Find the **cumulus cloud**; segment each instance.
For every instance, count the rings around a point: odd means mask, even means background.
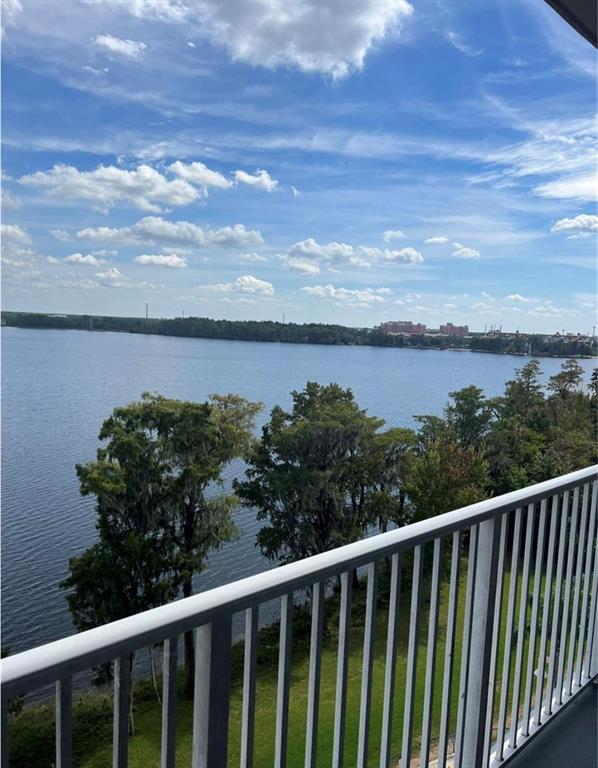
[[[2,224],[0,227],[0,236],[3,241],[7,241],[24,244],[31,242],[31,239],[27,231],[18,225]]]
[[[445,244],[449,242],[449,238],[442,236],[434,236],[424,240],[424,244],[432,245],[437,244]]]
[[[144,211],[160,212],[160,205],[177,206],[190,204],[200,197],[200,192],[186,180],[182,179],[169,180],[153,168],[145,164],[140,165],[134,170],[127,170],[112,166],[99,165],[94,171],[81,171],[74,167],[56,163],[52,169],[46,172],[37,172],[23,176],[18,180],[23,185],[45,190],[50,196],[61,199],[82,200],[92,201],[101,211],[107,211],[118,203],[127,202]]]
[[[208,286],[210,289],[225,293],[246,294],[252,294],[264,296],[270,296],[274,294],[274,288],[271,283],[257,278],[251,275],[245,275],[239,277],[232,282],[228,283],[219,283]]]
[[[255,187],[257,189],[268,192],[272,192],[277,189],[279,182],[271,177],[268,171],[259,169],[253,174],[247,173],[246,171],[240,170],[236,170],[233,175],[236,181],[240,183]]]
[[[127,287],[134,287],[128,277],[124,276],[118,268],[113,266],[108,268],[105,270],[95,273],[95,276],[101,285],[108,287],[118,288]]]
[[[468,247],[456,242],[453,242],[453,249],[452,256],[456,258],[467,259],[480,259],[480,252],[476,249]]]
[[[186,221],[171,222],[155,216],[150,216],[142,219],[132,226],[117,228],[103,227],[82,229],[77,232],[77,237],[82,239],[129,244],[158,245],[162,243],[186,245],[197,247],[205,247],[212,244],[224,246],[245,247],[263,244],[261,233],[257,230],[248,230],[241,224],[214,229],[203,229],[197,225]]]
[[[96,267],[100,266],[104,261],[103,259],[99,259],[95,256],[91,254],[84,255],[80,253],[74,253],[62,259],[65,262],[75,264],[86,265]]]
[[[145,43],[131,40],[118,38],[108,34],[102,34],[95,37],[93,41],[95,45],[105,48],[109,51],[133,60],[138,60],[142,58],[144,52],[147,47]]]
[[[384,249],[362,245],[355,247],[347,243],[331,242],[322,245],[312,238],[308,238],[293,245],[289,250],[286,263],[290,266],[295,268],[308,259],[325,264],[330,268],[335,265],[345,264],[360,267],[369,267],[373,262],[382,263],[388,263],[393,262],[411,264],[422,263],[424,259],[421,253],[413,248],[409,247],[398,250]],[[309,270],[309,273],[314,274],[315,270]]]
[[[579,234],[585,234],[598,233],[598,216],[591,214],[582,214],[572,218],[564,218],[555,222],[551,228],[551,232],[556,232],[563,231],[568,232],[572,231]]]
[[[145,266],[156,266],[179,269],[187,267],[187,261],[185,257],[172,253],[165,254],[144,254],[137,256],[134,260],[137,264]]]
[[[307,259],[285,255],[281,255],[279,258],[291,271],[303,275],[316,275],[320,274],[320,268],[317,262]]]
[[[232,182],[220,173],[209,168],[204,164],[200,162],[192,162],[187,164],[180,161],[176,161],[168,167],[170,171],[189,182],[206,190],[214,188],[226,189],[232,187]]]
[[[361,289],[349,289],[341,287],[339,289],[331,284],[304,287],[300,290],[308,295],[319,299],[331,301],[338,305],[344,305],[363,308],[369,307],[373,304],[386,302],[384,296],[389,293],[389,289],[373,289],[369,288]]]
[[[383,234],[383,238],[386,243],[390,242],[396,239],[401,239],[405,237],[403,230],[385,230]]]
[[[542,184],[534,188],[534,192],[542,197],[564,199],[574,199],[586,202],[592,202],[598,200],[598,183],[595,173],[591,174],[560,179]]]
[[[378,43],[399,33],[402,20],[413,14],[413,6],[406,0],[363,0],[359,3],[345,3],[340,10],[337,0],[295,0],[292,4],[281,0],[265,3],[260,0],[250,0],[240,3],[229,0],[204,0],[192,17],[198,21],[197,30],[212,42],[224,47],[233,60],[269,68],[284,66],[295,68],[305,72],[320,73],[339,79],[362,68],[367,53]]]
[[[300,192],[295,186],[291,185],[290,188],[294,198],[296,199],[299,197],[301,193]]]

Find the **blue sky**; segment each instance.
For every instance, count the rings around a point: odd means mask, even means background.
[[[158,0],[3,0],[2,287],[4,309],[142,315],[148,301],[152,316],[191,314],[225,318],[336,322],[364,327],[389,319],[466,323],[478,331],[491,324],[531,331],[590,330],[596,319],[596,52],[541,1],[459,0],[296,1]]]

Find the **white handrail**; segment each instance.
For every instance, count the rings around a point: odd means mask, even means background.
[[[181,634],[186,631],[292,591],[428,541],[497,516],[502,512],[525,506],[538,500],[598,477],[598,464],[563,476],[464,507],[460,509],[378,535],[200,593],[6,658],[0,663],[0,675],[3,699],[72,675],[85,669]]]

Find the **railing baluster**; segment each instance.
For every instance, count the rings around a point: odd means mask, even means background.
[[[423,567],[423,561],[422,544],[414,547],[413,573],[410,617],[408,651],[406,675],[405,698],[400,768],[410,768],[412,743],[413,707],[414,706],[419,629],[422,573]]]
[[[292,623],[294,602],[293,593],[288,593],[281,598],[281,607],[278,672],[277,700],[276,723],[275,752],[275,768],[285,768],[287,759],[288,733],[288,719],[291,661],[292,633]]]
[[[383,701],[382,729],[380,759],[380,768],[389,768],[391,761],[392,725],[396,661],[400,591],[400,554],[396,553],[391,558],[391,579],[388,621],[386,659]]]
[[[368,756],[372,676],[373,667],[376,615],[376,611],[378,580],[378,565],[376,561],[368,565],[366,613],[364,636],[362,676],[357,763],[357,768],[367,768]]]
[[[494,709],[496,693],[496,673],[498,662],[499,643],[502,609],[502,599],[504,587],[504,569],[506,554],[506,539],[508,524],[508,513],[502,513],[501,518],[499,551],[497,569],[495,601],[492,636],[492,647],[490,661],[489,675],[488,698],[484,754],[482,766],[489,766],[490,752],[494,714]]]
[[[317,741],[319,708],[322,644],[325,597],[325,582],[317,582],[313,587],[311,608],[312,612],[308,690],[305,760],[305,768],[315,768],[317,764]]]
[[[445,646],[444,663],[444,672],[441,702],[441,709],[439,739],[439,752],[438,765],[444,768],[447,758],[450,715],[450,708],[454,663],[457,607],[459,590],[459,580],[461,545],[461,530],[453,532],[452,543],[451,564]]]
[[[424,704],[422,728],[421,755],[420,761],[422,766],[427,766],[429,761],[430,744],[432,727],[432,710],[436,661],[437,641],[441,572],[442,539],[437,537],[434,542],[432,580],[431,585],[428,636],[426,662],[426,670],[424,694]]]
[[[578,621],[581,592],[581,580],[584,557],[585,541],[587,525],[587,517],[589,497],[589,484],[585,484],[583,489],[582,508],[578,543],[576,547],[576,571],[574,591],[574,601],[571,624],[566,679],[566,695],[571,697],[573,688],[574,668],[574,664],[576,644],[579,639],[579,625]]]
[[[206,768],[225,767],[227,763],[230,683],[230,664],[232,625],[231,616],[227,615],[201,627],[196,630],[195,675],[193,714],[192,768]]]
[[[596,657],[597,636],[598,632],[597,626],[598,618],[598,531],[595,540],[591,585],[591,597],[589,622],[586,640],[586,674],[588,678],[592,677],[598,670],[598,661]]]
[[[483,762],[487,727],[493,722],[488,719],[489,682],[492,653],[496,590],[501,537],[498,517],[493,517],[478,524],[475,574],[466,696],[466,705],[464,713],[463,739],[460,763],[464,766],[481,766]]]
[[[174,768],[176,752],[176,715],[177,693],[178,649],[178,637],[173,637],[164,641],[162,670],[163,678],[162,709],[161,754],[161,768]]]
[[[116,659],[114,665],[114,701],[113,724],[113,768],[127,768],[128,760],[128,741],[130,686],[130,658],[128,655]]]
[[[253,755],[255,712],[256,686],[256,672],[259,606],[247,608],[245,614],[245,641],[242,717],[240,768],[253,768]]]
[[[521,582],[519,614],[518,621],[514,679],[511,714],[511,722],[509,744],[512,749],[516,748],[519,716],[524,643],[526,628],[531,553],[535,513],[535,504],[528,504],[527,514],[523,566]]]
[[[496,748],[499,761],[504,758],[504,748],[507,708],[510,680],[513,633],[514,618],[518,573],[522,509],[518,508],[515,513],[514,531],[512,548],[506,625],[504,642],[503,669],[501,681],[501,693],[500,698]]]
[[[543,559],[546,523],[547,505],[547,499],[542,499],[540,509],[538,535],[536,549],[532,606],[526,677],[526,681],[524,697],[524,710],[522,726],[523,736],[528,737],[530,729],[531,707],[533,677],[536,647],[538,622],[538,609],[541,590],[541,576]]]
[[[569,541],[565,580],[565,590],[563,600],[562,614],[557,677],[557,690],[556,697],[557,705],[561,705],[563,701],[563,688],[564,672],[568,631],[568,625],[570,610],[570,602],[572,587],[573,563],[575,556],[575,549],[577,541],[577,524],[579,504],[579,487],[575,487],[573,495],[572,511],[569,532]]]
[[[354,571],[342,572],[340,576],[341,586],[337,667],[334,728],[333,741],[333,753],[332,768],[342,768],[343,764],[346,710],[347,676],[349,653],[349,645],[351,626],[351,612],[352,586]]]
[[[463,742],[465,718],[469,665],[471,630],[472,623],[477,553],[478,525],[470,527],[467,579],[461,654],[459,686],[456,730],[455,739],[455,751],[454,764],[455,768],[461,768],[463,757]]]
[[[55,696],[56,700],[56,768],[69,768],[72,764],[72,678],[66,678],[56,682]]]
[[[581,687],[583,675],[583,664],[585,647],[589,600],[590,596],[592,563],[595,539],[594,539],[597,522],[598,485],[595,481],[592,485],[592,496],[590,508],[590,517],[584,568],[584,584],[583,589],[582,612],[579,635],[579,643],[577,657],[577,666],[576,677],[577,685]]]
[[[569,499],[569,491],[564,491],[561,509],[561,519],[558,554],[557,560],[555,588],[553,606],[549,661],[545,707],[547,714],[552,714],[553,710],[554,679],[556,663],[558,634],[559,623],[560,619],[561,597],[563,574],[563,567],[568,517]]]
[[[548,631],[550,615],[550,606],[552,591],[552,582],[554,563],[554,556],[558,518],[558,495],[553,495],[550,516],[550,528],[544,591],[542,610],[542,621],[537,673],[535,707],[534,719],[536,728],[541,725],[544,699],[544,685]]]

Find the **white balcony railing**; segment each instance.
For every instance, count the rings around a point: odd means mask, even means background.
[[[450,764],[456,768],[495,768],[503,763],[598,674],[598,572],[597,535],[598,467],[592,467],[290,564],[2,660],[2,767],[8,766],[8,699],[53,682],[56,686],[56,766],[67,768],[72,760],[72,675],[99,664],[115,659],[113,750],[114,768],[127,766],[130,653],[160,642],[164,642],[161,756],[161,768],[171,768],[175,763],[177,645],[182,632],[196,630],[196,657],[192,760],[193,768],[223,768],[227,766],[232,616],[243,610],[246,618],[241,741],[241,768],[254,766],[253,750],[259,606],[273,599],[280,600],[280,635],[275,737],[275,768],[286,766],[294,603],[296,593],[311,587],[311,636],[305,738],[305,768],[323,764],[317,755],[321,667],[326,583],[338,576],[341,583],[332,768],[343,767],[353,575],[356,569],[368,568],[357,755],[357,768],[365,768],[370,757],[383,768],[397,765],[409,768],[417,762],[416,745],[421,766]],[[369,755],[373,671],[379,563],[390,562],[390,586],[381,731],[377,735],[381,755]],[[401,570],[407,554],[412,568],[406,676],[400,691],[395,684]],[[420,629],[428,600],[423,702],[415,695]],[[398,696],[404,697],[402,730],[396,731],[392,705]],[[447,619],[444,649],[439,652],[439,606],[442,600]],[[463,611],[458,610],[462,561],[466,571]],[[443,547],[450,556],[450,570],[444,590]],[[451,708],[451,692],[458,686],[456,721]],[[424,560],[431,556],[431,569],[424,569]]]

